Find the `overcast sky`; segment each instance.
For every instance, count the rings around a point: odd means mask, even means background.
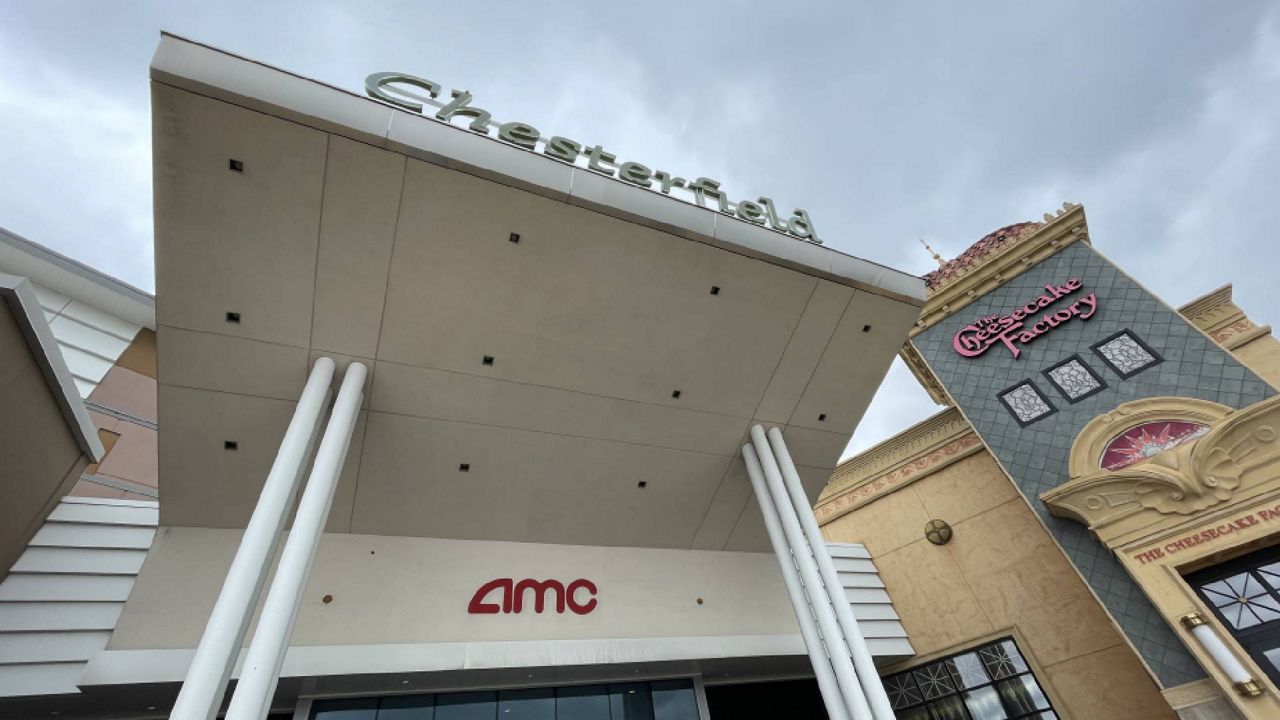
[[[1069,201],[1085,204],[1094,245],[1174,306],[1229,282],[1255,323],[1280,323],[1276,276],[1280,250],[1273,228],[1280,167],[1280,10],[1260,2],[1010,3],[749,3],[427,3],[121,3],[0,0],[0,225],[150,291],[153,287],[149,94],[146,70],[162,29],[358,92],[369,72],[396,69],[469,91],[500,120],[521,120],[678,174],[719,178],[730,195],[770,194],[782,209],[805,207],[827,245],[920,275],[935,266],[916,241],[922,237],[948,258],[998,226],[1039,217]],[[937,411],[907,371],[896,362],[848,450],[866,447]]]

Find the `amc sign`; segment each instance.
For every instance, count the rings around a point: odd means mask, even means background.
[[[468,614],[520,614],[524,608],[526,595],[532,591],[534,613],[542,614],[547,607],[550,597],[558,614],[563,614],[566,608],[578,615],[590,614],[598,604],[596,597],[597,587],[590,580],[577,579],[565,585],[556,580],[539,581],[531,579],[524,579],[517,582],[510,578],[502,578],[487,582],[476,591],[468,606]],[[500,596],[490,597],[500,590]]]

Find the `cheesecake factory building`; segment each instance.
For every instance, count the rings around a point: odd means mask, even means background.
[[[1080,206],[996,233],[922,279],[825,248],[822,219],[715,181],[616,157],[600,144],[493,117],[478,98],[424,76],[375,72],[358,95],[166,34],[151,65],[157,295],[133,299],[135,339],[92,378],[72,363],[75,333],[50,310],[56,273],[0,253],[0,285],[15,319],[8,341],[49,385],[6,402],[38,406],[64,439],[58,462],[0,476],[11,503],[0,592],[0,717],[358,720],[704,720],[708,718],[1275,718],[1280,576],[1270,537],[1280,528],[1275,456],[1274,340],[1217,293],[1174,312],[1094,251]],[[945,411],[837,467],[837,460],[894,357],[901,355]],[[154,485],[122,478],[107,422],[154,433]],[[150,421],[111,404],[129,402],[120,382],[153,396]],[[111,285],[84,268],[70,268],[86,284]],[[37,429],[14,421],[12,435],[35,439]]]

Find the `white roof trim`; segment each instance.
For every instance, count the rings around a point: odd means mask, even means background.
[[[151,64],[152,80],[312,127],[632,222],[918,306],[924,305],[924,279],[796,238],[574,166],[332,86],[164,32]]]
[[[24,278],[0,273],[0,297],[4,298],[22,330],[33,355],[39,363],[67,424],[82,450],[94,462],[99,462],[105,453],[95,428],[47,321],[31,283]]]
[[[88,305],[119,317],[137,325],[155,329],[155,299],[153,295],[30,240],[4,228],[0,228],[0,268],[28,278],[37,283]]]

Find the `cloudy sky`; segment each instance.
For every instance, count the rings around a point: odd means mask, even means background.
[[[771,194],[782,208],[805,207],[827,245],[918,274],[934,266],[916,240],[922,237],[948,258],[999,225],[1043,216],[1066,200],[1085,203],[1095,246],[1175,306],[1231,281],[1238,301],[1257,323],[1278,323],[1280,245],[1271,226],[1280,182],[1280,8],[1259,2],[1058,3],[645,2],[439,3],[312,2],[122,3],[0,0],[0,225],[148,290],[153,288],[149,95],[146,70],[162,29],[358,92],[368,72],[397,69],[470,91],[499,119],[523,121],[606,146],[612,153],[684,175],[718,177],[731,194]],[[937,411],[904,368],[895,365],[849,448],[855,452]]]

